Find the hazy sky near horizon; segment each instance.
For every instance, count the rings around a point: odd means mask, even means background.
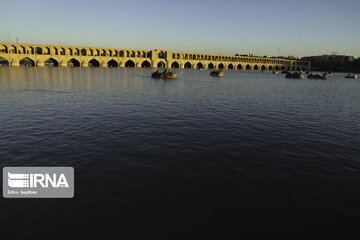
[[[2,21],[0,23],[0,42],[16,42],[17,37],[20,43],[120,48],[135,49],[163,49],[174,51],[226,54],[242,54],[253,53],[259,55],[276,56],[279,48],[280,55],[285,56],[292,55],[299,56],[318,55],[335,52],[340,54],[360,56],[360,0],[304,0],[300,1],[288,0],[215,0],[184,0],[180,1],[166,0],[157,0],[149,1],[143,0],[121,1],[110,0],[40,1],[17,0],[3,2],[1,8]]]

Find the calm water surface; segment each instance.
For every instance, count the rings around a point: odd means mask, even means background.
[[[99,237],[114,234],[119,237],[127,235],[177,238],[206,237],[214,236],[220,239],[247,236],[289,236],[293,239],[343,235],[359,233],[360,214],[360,80],[345,79],[344,74],[336,73],[326,81],[285,79],[283,74],[239,71],[226,71],[223,78],[211,78],[208,71],[178,70],[179,80],[150,79],[151,70],[131,69],[0,68],[0,166],[73,166],[75,170],[75,199],[0,199],[0,230],[6,235],[34,237],[49,236],[53,237],[78,236]]]

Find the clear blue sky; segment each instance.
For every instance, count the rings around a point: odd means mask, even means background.
[[[360,56],[360,0],[301,0],[297,1],[291,0],[187,0],[180,1],[166,0],[131,0],[127,1],[103,0],[44,1],[16,0],[1,2],[0,42],[15,42],[18,36],[20,43],[55,44],[62,45],[140,49],[165,49],[171,51],[199,52],[225,54],[238,54],[253,53],[259,55],[276,56],[280,46],[280,55],[293,55],[298,56],[317,55],[335,52],[340,54]]]

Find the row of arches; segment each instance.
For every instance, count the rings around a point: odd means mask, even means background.
[[[271,65],[267,67],[268,66],[262,65],[263,66],[255,65],[251,66],[250,64],[245,65],[239,64],[236,65],[230,64],[227,67],[227,69],[231,70],[235,69],[240,70],[270,70],[268,71],[275,70],[290,70],[290,66],[287,67],[283,66],[282,67],[278,66],[273,67]],[[215,69],[215,65],[216,64],[210,63],[206,66],[206,65],[200,62],[194,65],[187,61],[184,65],[185,70],[186,69],[193,69],[191,68],[202,69],[206,67],[208,68],[206,69]],[[171,64],[171,68],[180,68],[180,67],[179,63],[175,61]],[[221,63],[217,65],[218,70],[219,69],[225,69],[226,65],[222,63]],[[297,69],[299,71],[302,69],[299,66]],[[303,66],[302,70],[304,70],[305,72],[305,68]]]
[[[231,70],[235,69],[240,70],[290,70],[290,66],[284,67],[276,66],[254,65],[246,64],[248,65],[236,64],[232,64],[226,65],[222,63],[216,65],[212,63],[205,64],[201,62],[194,64],[187,62],[182,65],[179,62],[175,61],[170,64],[170,66],[167,66],[164,61],[160,61],[153,67],[162,68],[169,67],[174,68],[180,68],[193,69],[191,68],[201,69],[205,68],[210,69],[216,69],[214,68],[223,69],[227,69]],[[91,59],[87,64],[87,66],[92,67],[99,67],[103,66],[112,67],[119,67],[119,62],[113,59],[104,64],[95,59]],[[132,60],[128,60],[122,66],[129,68],[135,67],[150,68],[152,64],[147,60],[136,63]],[[20,60],[19,65],[22,66],[36,66],[35,62],[31,58],[27,57]],[[83,66],[84,63],[80,63],[80,61],[72,57],[66,64],[66,66],[73,67],[78,67]],[[44,66],[53,67],[60,66],[59,62],[53,58],[50,58],[44,61]],[[0,66],[10,66],[9,62],[4,58],[0,57]],[[305,71],[305,67],[296,67],[298,68],[293,70],[301,70]]]
[[[29,54],[34,55],[32,54],[45,55],[59,55],[82,56],[100,56],[117,57],[140,58],[151,58],[151,51],[147,51],[123,50],[105,49],[83,48],[59,47],[44,47],[22,46],[23,45],[18,46],[12,45],[8,46],[3,44],[0,48],[0,53],[19,54]]]
[[[234,55],[236,56],[216,55],[187,53],[160,51],[133,50],[119,49],[88,48],[74,47],[46,46],[36,46],[16,44],[0,44],[0,53],[15,54],[27,54],[31,55],[35,54],[42,55],[56,55],[79,56],[97,56],[116,57],[139,58],[146,58],[151,59],[156,58],[170,60],[168,59],[181,60],[220,61],[243,62],[278,65],[288,65],[292,62],[296,62],[300,65],[307,65],[307,62],[303,61],[284,59],[269,58],[265,57],[245,56]]]
[[[35,61],[30,58],[27,57],[22,59],[19,62],[19,66],[36,66]],[[57,67],[59,66],[59,62],[52,58],[50,58],[45,61],[44,62],[44,66],[51,67]],[[80,67],[81,65],[80,61],[74,58],[71,58],[66,64],[66,66],[71,67]],[[95,59],[93,59],[88,62],[88,66],[91,67],[99,67],[101,66],[100,62]],[[112,59],[106,63],[107,68],[108,67],[119,67],[119,63],[116,61]],[[131,68],[136,66],[135,62],[131,60],[128,60],[129,61],[125,62],[125,65],[123,66]],[[0,66],[9,66],[9,62],[4,58],[0,57]],[[149,68],[151,67],[151,63],[150,62],[145,60],[141,63],[141,67],[145,68]],[[163,68],[165,67],[165,63],[161,61],[158,65],[159,68]]]
[[[280,59],[252,57],[236,56],[213,55],[203,54],[180,53],[172,53],[172,59],[192,60],[196,60],[217,61],[223,61],[244,62],[253,62],[271,64],[279,64],[284,65],[289,64],[289,60]]]

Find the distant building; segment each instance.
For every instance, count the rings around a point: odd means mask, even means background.
[[[301,58],[301,60],[303,60],[310,61],[313,70],[326,71],[326,70],[331,71],[347,71],[353,64],[356,60],[355,56],[338,55],[334,54],[330,55],[325,54],[327,55],[310,56]]]

